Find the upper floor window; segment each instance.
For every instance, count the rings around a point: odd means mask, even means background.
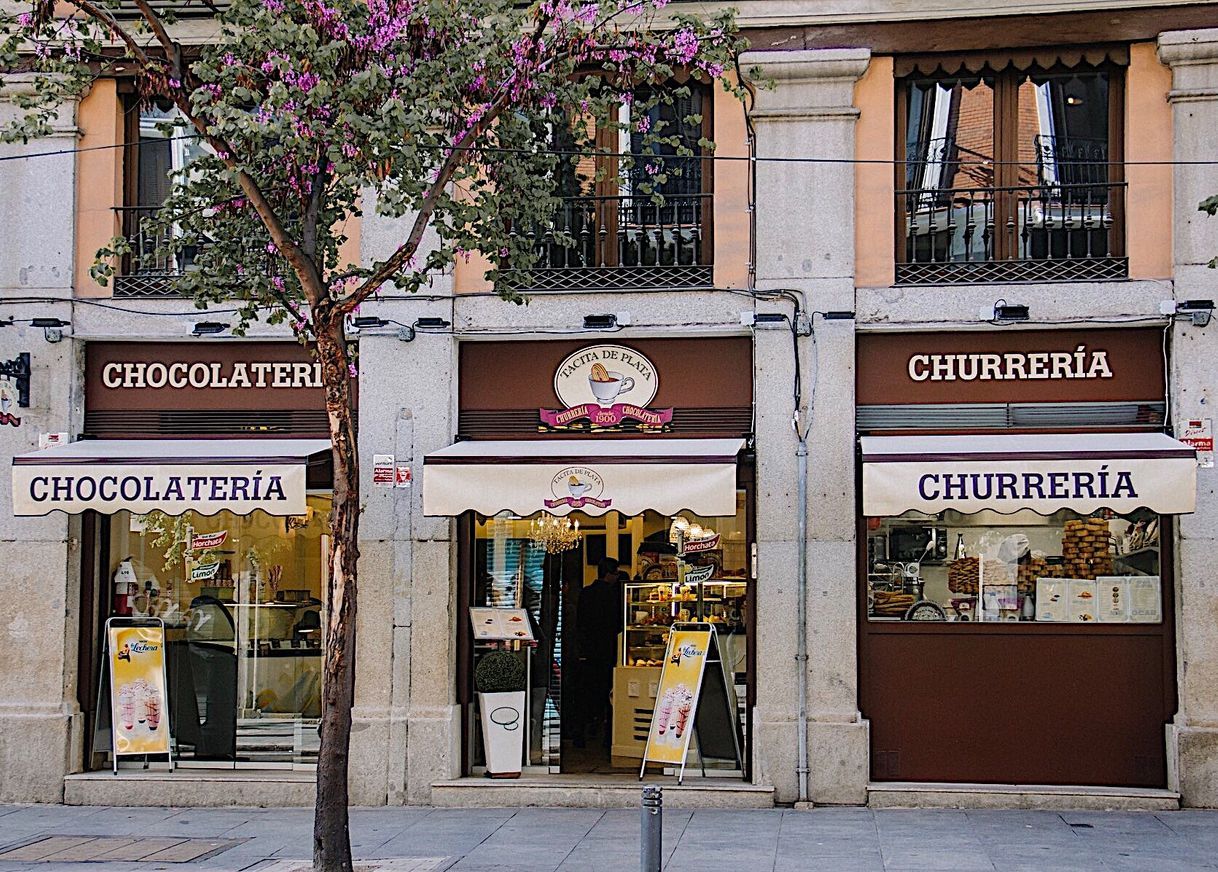
[[[171,128],[180,116],[177,109],[160,109],[154,106],[139,106],[132,102],[128,106],[127,142],[136,146],[128,149],[125,165],[125,203],[120,209],[124,236],[129,240],[131,248],[115,281],[114,288],[116,296],[169,296],[175,294],[172,279],[193,266],[194,252],[189,248],[176,254],[167,253],[165,242],[174,229],[151,230],[145,221],[161,209],[172,191],[175,181],[193,160],[206,153],[206,146],[180,128]]]
[[[555,186],[562,202],[548,226],[524,230],[535,235],[538,258],[530,278],[530,289],[618,288],[708,286],[712,283],[711,213],[712,183],[711,161],[701,143],[711,138],[710,92],[708,87],[693,81],[676,87],[659,103],[651,99],[653,92],[641,89],[632,102],[619,106],[618,125],[596,132],[597,151],[604,155],[561,164]],[[549,129],[549,146],[560,152],[574,149],[574,141],[558,123]],[[662,131],[662,139],[676,138],[679,143],[650,141],[647,131]]]
[[[1121,158],[1123,71],[1114,52],[1100,52],[1099,63],[1059,55],[901,63],[898,91],[897,282],[914,284],[1124,278],[1127,274],[1123,232],[1124,182]]]

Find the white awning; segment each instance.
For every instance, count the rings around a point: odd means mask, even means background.
[[[598,516],[613,511],[633,516],[650,509],[669,516],[683,510],[702,516],[731,516],[736,512],[736,456],[745,443],[738,439],[575,439],[460,442],[425,457],[423,483],[424,515],[453,517],[470,509],[488,517],[506,510],[521,516],[543,511],[560,516],[575,510]]]
[[[989,510],[1007,513],[1026,508],[1045,515],[1065,508],[1085,514],[1104,507],[1122,513],[1142,506],[1162,514],[1181,514],[1195,511],[1196,457],[1194,449],[1166,435],[1155,433],[1068,434],[862,437],[863,515],[876,517],[895,516],[910,510],[931,513],[951,509],[966,513]]]
[[[328,439],[246,439],[242,440],[85,440],[15,456],[12,468],[13,507],[15,516],[42,516],[58,509],[72,514],[90,509],[109,514],[125,509],[138,514],[158,510],[174,516],[190,510],[207,516],[223,510],[245,515],[257,509],[281,517],[306,513],[306,470],[309,457],[331,451]]]

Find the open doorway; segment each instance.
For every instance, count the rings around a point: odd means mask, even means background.
[[[526,768],[532,773],[637,774],[642,759],[671,623],[698,618],[714,623],[731,677],[740,737],[747,740],[747,709],[751,694],[751,624],[753,584],[749,576],[749,537],[746,490],[739,490],[735,516],[702,518],[684,512],[684,517],[719,535],[716,546],[687,560],[706,569],[701,581],[679,584],[674,550],[667,540],[671,518],[652,511],[630,517],[612,511],[595,517],[576,511],[558,519],[548,515],[472,517],[468,556],[472,572],[465,606],[524,609],[532,622],[536,643],[507,644],[528,664]],[[466,772],[479,773],[484,761],[475,694],[466,687]],[[464,676],[470,676],[477,661],[490,649],[469,640],[469,623],[463,616],[459,630],[466,635]]]

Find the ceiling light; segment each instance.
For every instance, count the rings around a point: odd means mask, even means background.
[[[999,300],[994,304],[993,315],[993,320],[998,321],[1027,321],[1030,317],[1029,307],[1027,305],[1009,304],[1004,300]]]
[[[441,317],[420,317],[414,323],[414,328],[421,330],[444,330],[451,327],[451,322]]]
[[[583,321],[583,328],[591,330],[609,330],[617,327],[617,318],[615,314],[609,313],[604,314],[592,314],[584,316]]]
[[[352,325],[357,329],[366,329],[383,327],[388,325],[389,321],[376,316],[360,316],[352,319]]]

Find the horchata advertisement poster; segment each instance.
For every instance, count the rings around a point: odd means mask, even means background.
[[[163,628],[158,626],[111,626],[108,630],[111,705],[114,753],[123,755],[167,754],[170,746],[165,683],[165,641]]]
[[[674,629],[670,632],[666,656],[662,671],[644,757],[644,766],[648,761],[680,766],[685,759],[694,725],[694,721],[711,638],[711,630],[694,630]]]

